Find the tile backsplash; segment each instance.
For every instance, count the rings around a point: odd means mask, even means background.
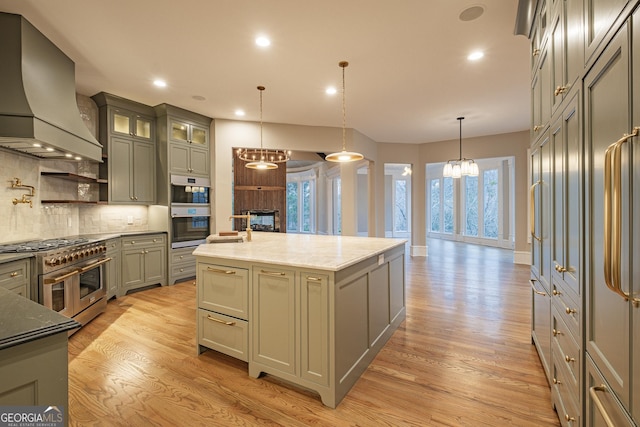
[[[0,147],[0,236],[0,244],[20,241],[53,238],[73,235],[117,232],[148,231],[148,208],[143,206],[80,205],[76,204],[59,204],[41,203],[42,200],[97,200],[97,184],[81,184],[56,178],[40,176],[42,171],[68,172],[95,177],[97,173],[97,165],[89,162],[77,162],[57,160],[44,160]],[[90,98],[78,95],[78,104],[85,124],[95,135],[97,111]],[[30,193],[27,188],[12,188],[12,182],[18,177],[23,184],[35,187],[32,207],[27,203],[12,204],[13,198],[21,199],[23,194]]]

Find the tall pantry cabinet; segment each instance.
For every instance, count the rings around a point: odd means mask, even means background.
[[[640,2],[636,0],[534,0],[536,13],[530,31],[532,62],[531,178],[532,304],[532,338],[550,382],[553,404],[563,426],[639,426],[640,420],[640,127]]]

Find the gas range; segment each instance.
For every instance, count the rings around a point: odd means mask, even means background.
[[[80,237],[75,237],[71,238],[64,238],[40,240],[31,241],[7,244],[0,245],[0,254],[5,253],[39,252],[73,245],[76,245],[89,242],[89,239]]]

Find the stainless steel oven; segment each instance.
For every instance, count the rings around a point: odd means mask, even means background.
[[[193,247],[206,242],[206,238],[210,233],[210,206],[209,202],[210,180],[206,178],[175,175],[171,175],[171,248]]]
[[[180,206],[172,205],[171,210],[171,245],[172,249],[186,247],[196,246],[206,242],[206,238],[210,233],[210,206]]]
[[[208,178],[171,175],[171,204],[187,205],[209,205],[210,180]]]
[[[36,261],[39,270],[38,281],[39,301],[44,305],[68,317],[73,318],[83,325],[106,309],[106,285],[104,281],[104,265],[112,259],[105,255],[106,248],[101,241],[74,246],[36,254]]]

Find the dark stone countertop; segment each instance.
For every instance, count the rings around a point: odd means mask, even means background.
[[[71,330],[81,326],[78,322],[8,290],[0,287],[0,350],[59,333]]]

